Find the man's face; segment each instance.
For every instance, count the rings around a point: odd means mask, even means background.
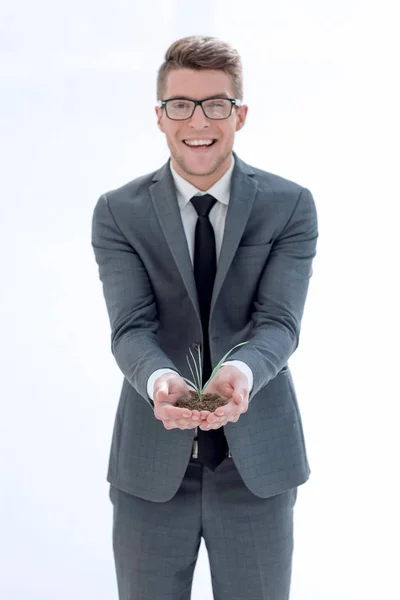
[[[214,120],[206,118],[201,106],[197,106],[193,116],[189,119],[182,121],[177,121],[169,119],[164,108],[156,107],[158,127],[165,133],[170,152],[173,166],[181,176],[201,190],[208,190],[228,169],[232,160],[232,154],[235,132],[241,129],[245,123],[248,107],[244,106],[239,108],[233,107],[231,116],[223,120]],[[201,70],[181,69],[170,72],[167,78],[163,101],[172,98],[185,98],[193,100],[201,100],[214,97],[220,97],[235,98],[232,82],[229,75],[219,70]],[[192,147],[187,144],[196,140],[201,141],[207,141],[212,140],[212,145],[205,147]]]

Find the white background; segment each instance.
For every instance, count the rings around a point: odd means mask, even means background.
[[[397,578],[399,533],[397,480],[399,475],[398,416],[399,310],[398,189],[399,138],[398,45],[399,15],[397,2],[283,0],[279,2],[154,0],[150,2],[87,0],[58,1],[5,0],[1,8],[1,245],[2,385],[0,431],[1,469],[1,503],[0,597],[5,600],[117,600],[111,541],[111,509],[105,477],[113,423],[122,377],[111,354],[109,324],[90,241],[91,215],[99,195],[160,166],[168,159],[166,143],[155,124],[155,76],[168,45],[181,36],[199,33],[218,36],[232,43],[242,54],[245,72],[245,102],[250,106],[247,126],[237,136],[235,151],[248,163],[296,181],[312,190],[319,211],[320,239],[303,324],[301,344],[290,363],[303,416],[312,475],[311,481],[300,489],[297,506],[292,600],[370,600],[395,598],[399,592]],[[202,545],[193,585],[193,600],[212,598],[207,558]]]

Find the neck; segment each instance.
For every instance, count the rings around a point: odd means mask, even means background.
[[[231,166],[233,158],[232,153],[230,153],[226,160],[218,166],[216,170],[210,173],[207,173],[203,175],[197,175],[187,171],[179,165],[173,157],[171,157],[171,162],[174,169],[180,176],[201,191],[207,191],[218,181],[225,175]]]

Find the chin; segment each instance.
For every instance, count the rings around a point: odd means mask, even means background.
[[[213,174],[219,168],[221,163],[215,160],[211,161],[207,164],[202,164],[201,162],[193,161],[180,160],[176,163],[188,174],[195,176],[205,176]]]

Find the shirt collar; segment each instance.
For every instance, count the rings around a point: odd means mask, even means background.
[[[179,208],[182,210],[191,199],[195,195],[211,194],[213,196],[220,202],[227,205],[229,204],[230,191],[231,185],[232,174],[235,162],[233,155],[232,158],[232,163],[229,169],[209,190],[205,191],[200,190],[180,176],[174,169],[170,160],[170,167],[176,189]]]

